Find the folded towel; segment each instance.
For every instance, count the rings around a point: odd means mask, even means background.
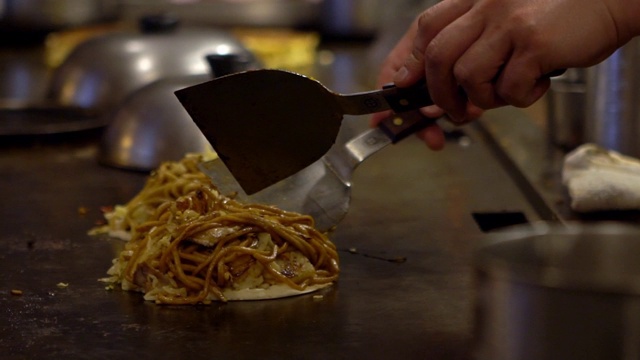
[[[571,200],[571,208],[578,212],[587,212],[611,210],[623,210],[640,209],[640,160],[635,158],[623,155],[615,151],[611,151],[594,144],[584,144],[565,156],[562,172],[562,182],[568,189]]]

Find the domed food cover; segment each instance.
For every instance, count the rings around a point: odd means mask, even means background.
[[[164,161],[176,161],[184,157],[185,153],[206,152],[213,150],[207,140],[174,95],[177,90],[210,80],[212,75],[185,75],[162,78],[142,87],[126,97],[114,112],[104,132],[99,151],[99,161],[103,164],[127,169],[147,171],[155,169]],[[214,76],[218,77],[251,69],[259,65],[253,58],[242,54],[223,54],[206,55],[205,60]]]
[[[62,105],[90,108],[101,111],[109,111],[122,102],[127,95],[159,79],[171,77],[193,75],[211,75],[210,67],[206,60],[206,56],[234,54],[252,58],[254,57],[240,42],[227,32],[217,29],[179,26],[177,19],[164,16],[148,16],[141,19],[138,31],[113,33],[97,37],[82,43],[73,50],[53,75],[48,95],[51,100]]]

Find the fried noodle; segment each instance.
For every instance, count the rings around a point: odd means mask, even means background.
[[[121,286],[124,290],[137,290],[145,293],[145,299],[164,304],[187,304],[208,303],[213,300],[227,301],[228,294],[245,289],[268,289],[272,286],[284,285],[297,291],[329,284],[336,281],[339,273],[338,254],[335,246],[325,234],[315,229],[312,217],[282,210],[272,206],[257,204],[244,204],[220,194],[207,176],[198,170],[197,165],[202,159],[191,154],[179,162],[166,163],[153,173],[140,193],[127,204],[105,215],[110,223],[102,230],[117,234],[129,234],[129,240],[108,272],[111,277],[102,280]]]

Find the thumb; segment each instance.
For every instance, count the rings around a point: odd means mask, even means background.
[[[396,86],[401,87],[407,87],[417,82],[425,77],[425,70],[424,47],[419,43],[415,42],[410,55],[406,59],[403,66],[395,73],[393,79]]]

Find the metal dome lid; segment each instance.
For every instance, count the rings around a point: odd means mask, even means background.
[[[54,71],[47,96],[53,101],[65,105],[109,111],[119,104],[127,95],[140,88],[162,78],[193,75],[212,75],[206,56],[227,55],[232,54],[255,61],[253,54],[228,32],[214,28],[181,26],[177,19],[165,15],[144,17],[140,20],[138,31],[112,33],[96,37],[80,44],[72,51],[61,65]]]

